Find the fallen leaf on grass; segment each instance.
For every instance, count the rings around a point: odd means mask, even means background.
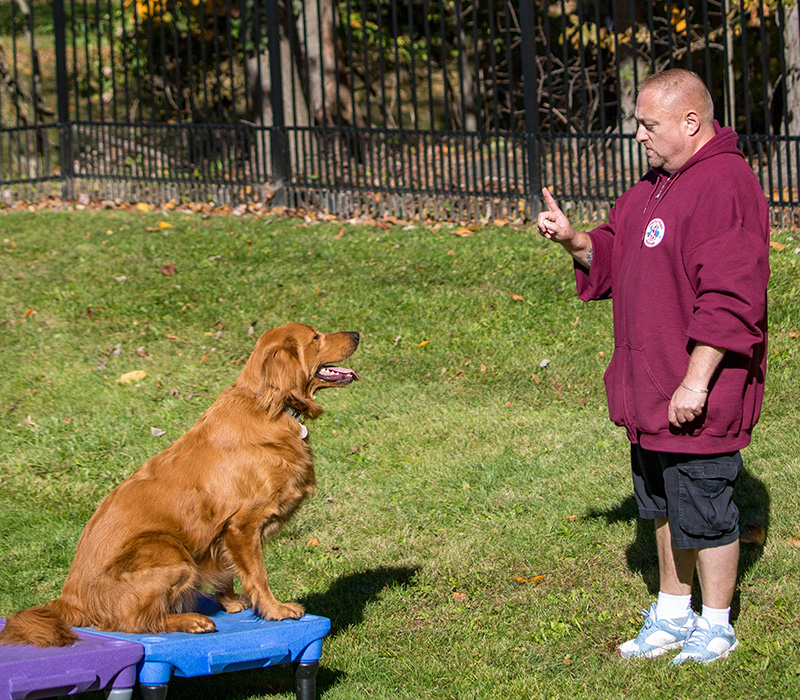
[[[428,345],[431,341],[425,340],[417,344],[418,349],[419,348],[422,348]]]
[[[468,237],[473,235],[474,233],[473,231],[467,228],[460,228],[453,231],[453,235],[454,234],[460,237]]]
[[[800,537],[795,537],[790,540],[790,543],[793,547],[800,548]]]
[[[139,381],[143,379],[147,376],[147,372],[143,370],[135,370],[122,374],[116,381],[119,383],[128,384]]]
[[[165,430],[159,429],[160,428],[151,427],[150,429],[151,435],[155,437],[159,437],[163,436],[166,432]]]
[[[466,600],[466,595],[462,593],[455,592],[453,595],[454,599],[458,601],[462,602]]]
[[[135,209],[142,212],[149,212],[153,210],[153,206],[149,204],[144,202],[140,202],[135,205]]]
[[[38,424],[33,421],[30,415],[29,415],[24,419],[23,424],[32,429],[38,429]]]
[[[163,220],[159,222],[159,227],[162,231],[163,230],[175,227],[173,225]]]
[[[517,301],[523,301],[525,300],[523,296],[518,294],[510,293],[512,300]]]
[[[320,545],[320,543],[318,539],[314,537],[313,537],[306,542],[306,546],[311,547],[315,547]]]
[[[740,542],[746,544],[755,544],[759,546],[764,546],[766,537],[766,531],[762,528],[755,525],[748,525],[740,534]]]
[[[539,575],[532,577],[526,577],[512,576],[511,578],[516,581],[523,583],[536,583],[542,581],[545,577],[545,575]]]
[[[170,264],[159,266],[159,270],[163,275],[167,276],[171,276],[175,275],[176,271],[176,266],[171,263]]]
[[[784,250],[787,246],[778,242],[774,241],[770,241],[769,245],[772,248],[779,251]]]

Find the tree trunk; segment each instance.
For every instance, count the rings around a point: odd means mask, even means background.
[[[274,118],[272,104],[272,88],[270,78],[270,57],[266,39],[267,30],[262,17],[255,17],[251,23],[245,23],[245,45],[252,43],[257,38],[261,39],[256,49],[247,55],[246,66],[250,93],[252,98],[252,119],[260,129],[255,145],[258,168],[257,172],[268,176],[271,172],[271,155],[269,134],[265,127],[274,126]],[[300,76],[290,43],[285,20],[279,23],[281,71],[284,97],[284,107],[283,122],[288,127],[306,127],[310,125],[309,111]],[[298,162],[303,156],[303,151],[297,139],[290,132],[289,145],[290,162],[294,171]],[[254,37],[253,22],[260,22],[257,37]]]
[[[800,136],[800,13],[797,2],[785,9],[785,23],[783,29],[785,47],[784,52],[786,64],[786,84],[785,88],[786,102],[786,112],[787,116],[786,125],[787,136]]]
[[[298,44],[301,52],[297,59],[305,64],[304,76],[313,125],[321,127],[352,127],[365,128],[366,124],[360,109],[356,106],[352,86],[347,79],[347,69],[341,58],[341,49],[335,33],[337,17],[334,0],[306,0],[298,20]],[[362,156],[362,136],[348,131],[325,131],[317,132],[323,149],[336,161],[343,154],[350,157]]]
[[[617,49],[618,61],[618,129],[620,134],[635,134],[638,127],[635,116],[636,97],[638,84],[648,73],[648,65],[639,55],[634,44],[634,37],[636,33],[636,8],[631,0],[618,0],[614,5],[614,21],[615,31],[619,37],[629,30],[631,36],[628,43],[619,44]],[[638,145],[620,141],[620,153],[622,172],[637,175],[642,168],[641,155]]]

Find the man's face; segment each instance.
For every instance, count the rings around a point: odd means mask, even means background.
[[[661,91],[653,89],[645,89],[638,97],[636,107],[635,116],[639,126],[636,133],[636,140],[645,146],[649,163],[653,167],[660,167],[671,174],[684,165],[692,155],[692,145],[687,133],[683,114],[676,109],[665,106]]]

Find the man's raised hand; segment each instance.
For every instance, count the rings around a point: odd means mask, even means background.
[[[559,242],[569,240],[572,236],[573,229],[567,218],[561,210],[547,188],[543,188],[542,192],[547,208],[538,214],[537,221],[538,232],[545,238]]]
[[[573,228],[566,216],[558,206],[547,188],[543,188],[542,193],[548,208],[537,215],[537,227],[540,234],[547,239],[560,243],[572,256],[582,266],[589,270],[592,260],[592,239],[586,232],[578,231]]]

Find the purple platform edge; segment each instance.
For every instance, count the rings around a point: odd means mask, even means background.
[[[29,645],[0,646],[0,700],[34,700],[41,698],[75,694],[91,690],[115,690],[133,688],[136,682],[136,666],[142,660],[144,651],[142,645],[128,641],[106,637],[80,630],[76,630],[80,640],[70,647],[42,648]],[[0,629],[4,627],[5,619],[0,619]]]

